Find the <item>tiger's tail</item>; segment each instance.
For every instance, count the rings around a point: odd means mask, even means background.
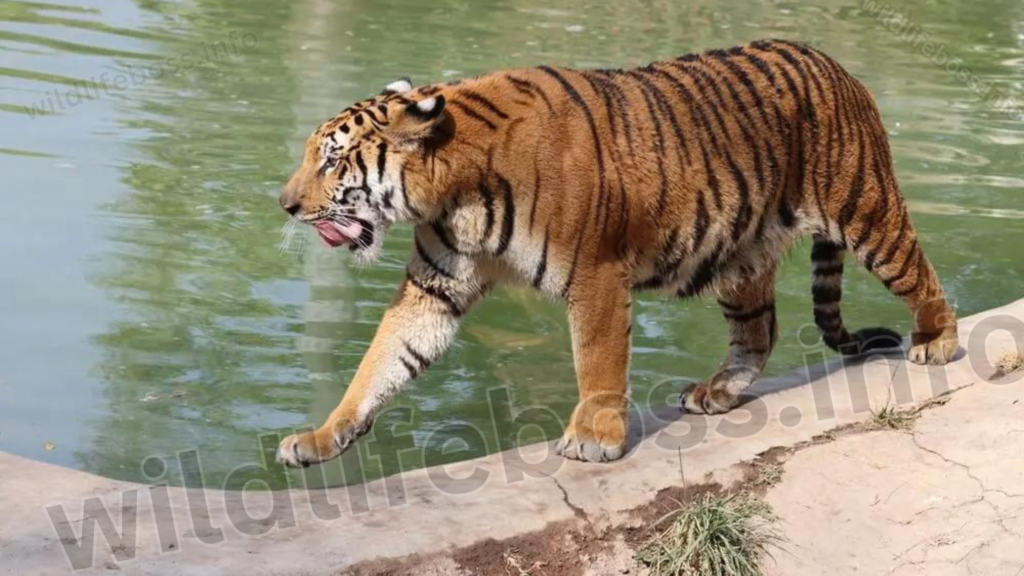
[[[815,236],[811,253],[812,267],[812,290],[814,319],[828,347],[845,355],[858,355],[872,350],[898,348],[902,343],[902,337],[894,331],[883,327],[868,328],[849,333],[843,323],[840,310],[844,247],[822,236]]]

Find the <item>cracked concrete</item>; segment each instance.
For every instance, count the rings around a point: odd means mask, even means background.
[[[974,386],[958,390],[948,403],[925,410],[910,431],[880,431],[839,437],[831,443],[814,446],[793,454],[785,465],[784,481],[769,491],[766,498],[779,516],[787,541],[768,565],[769,574],[785,575],[852,574],[1020,576],[1024,571],[1024,444],[1016,434],[1024,425],[1024,378],[1018,381]]]
[[[290,506],[278,511],[269,492],[240,493],[167,488],[161,503],[154,499],[154,487],[110,480],[0,452],[0,573],[24,576],[71,574],[68,557],[45,508],[59,504],[75,538],[82,531],[86,499],[101,500],[119,528],[122,495],[135,493],[138,523],[134,540],[113,548],[99,535],[88,567],[76,574],[105,574],[117,569],[132,575],[335,575],[365,561],[420,555],[436,563],[429,573],[462,574],[466,571],[438,557],[490,540],[491,549],[505,539],[530,535],[551,527],[576,526],[595,534],[635,520],[632,514],[665,490],[716,482],[726,486],[744,477],[745,465],[769,449],[796,446],[841,427],[865,423],[874,409],[892,402],[905,409],[957,389],[952,402],[926,410],[911,433],[879,432],[846,436],[796,452],[784,466],[782,482],[770,489],[767,497],[780,513],[790,544],[777,554],[773,574],[964,574],[1024,576],[1021,515],[1024,504],[1024,403],[1017,403],[1024,383],[990,384],[993,367],[988,360],[1024,343],[1024,304],[1024,300],[959,321],[960,342],[971,352],[942,367],[914,366],[888,356],[851,361],[815,355],[805,368],[756,383],[746,404],[723,416],[682,415],[672,406],[633,420],[631,451],[621,462],[594,464],[566,461],[554,455],[552,443],[543,443],[467,461],[415,471],[356,487],[281,492]],[[628,563],[628,550],[619,546],[608,566]],[[204,497],[208,507],[197,510],[189,502]],[[206,544],[216,532],[222,535],[220,543]],[[169,537],[175,540],[173,549],[163,547]]]

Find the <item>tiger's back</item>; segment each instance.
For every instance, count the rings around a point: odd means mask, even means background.
[[[577,71],[545,67],[500,73],[445,88],[451,103],[473,114],[466,123],[478,122],[502,136],[515,155],[482,149],[478,162],[488,165],[516,190],[513,201],[529,208],[515,230],[529,237],[548,234],[548,274],[552,257],[571,267],[577,252],[613,252],[632,261],[635,286],[687,295],[702,294],[723,271],[752,271],[770,266],[794,238],[813,230],[840,241],[842,233],[833,223],[852,193],[869,202],[886,188],[867,181],[858,188],[852,176],[865,170],[865,163],[877,161],[879,170],[866,175],[867,180],[892,171],[883,127],[868,92],[833,61],[805,47],[779,43],[756,43],[744,48],[711,52],[631,70]],[[568,269],[565,276],[547,287],[566,296],[572,284]],[[570,253],[554,255],[552,244]],[[473,96],[460,98],[460,88]]]

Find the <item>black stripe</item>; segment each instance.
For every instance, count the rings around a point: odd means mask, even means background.
[[[854,177],[849,191],[840,212],[839,223],[842,231],[845,236],[845,229],[853,219],[857,212],[858,205],[862,199],[863,194],[865,187],[864,166],[865,158],[865,144],[862,131],[857,131],[858,143],[858,151],[857,162],[854,173]]]
[[[487,118],[461,102],[456,100],[452,100],[451,104],[458,108],[468,116],[488,126],[492,130],[497,130],[497,125]]]
[[[367,114],[371,120],[373,124],[379,127],[381,121],[377,117],[372,108],[366,108],[363,113]]]
[[[666,280],[661,276],[656,274],[653,276],[634,284],[634,289],[639,291],[652,290],[659,288],[665,285]]]
[[[670,233],[666,240],[661,252],[655,262],[655,268],[658,273],[663,276],[668,274],[677,267],[683,256],[678,249],[678,244],[680,232],[679,227],[675,227]]]
[[[378,146],[377,169],[379,182],[383,182],[383,179],[386,166],[387,156],[387,143],[382,141]]]
[[[875,261],[872,268],[880,268],[885,266],[890,263],[897,253],[902,244],[902,241],[909,227],[908,218],[908,213],[905,206],[901,206],[899,232],[894,240],[890,249],[886,251],[885,256],[880,260]]]
[[[553,113],[553,106],[548,96],[541,86],[529,80],[520,78],[513,76],[505,76],[519,91],[528,91],[540,96],[545,103],[549,111]]]
[[[813,268],[812,275],[815,277],[825,277],[843,274],[844,266],[841,262],[837,264],[831,264],[816,266]]]
[[[410,283],[418,289],[428,295],[440,301],[446,305],[451,315],[459,318],[463,313],[453,298],[444,291],[434,287],[425,285],[410,274],[407,274],[407,278]]]
[[[546,273],[549,244],[549,230],[546,230],[545,235],[544,244],[542,250],[541,258],[533,278],[532,283],[533,287],[539,289]]]
[[[408,372],[410,379],[414,379],[418,376],[418,372],[416,368],[408,361],[403,357],[400,356],[399,359]]]
[[[872,161],[873,168],[872,173],[875,179],[876,198],[871,211],[862,221],[870,224],[864,226],[861,232],[853,241],[853,246],[855,250],[864,244],[869,238],[871,233],[884,226],[884,221],[888,215],[890,188],[885,185],[885,178],[882,167],[883,160],[883,152],[876,144]],[[864,265],[870,270],[881,242],[865,256]]]
[[[711,192],[717,210],[722,210],[722,199],[717,176],[713,168],[708,153],[701,143],[701,150],[703,158],[708,187]]]
[[[495,220],[495,214],[494,197],[492,192],[486,184],[482,182],[479,188],[484,204],[486,215],[485,226],[480,243],[482,245],[486,243],[492,232]]]
[[[688,283],[687,287],[680,289],[677,293],[679,297],[684,298],[698,295],[708,288],[716,276],[717,268],[721,259],[723,259],[722,248],[722,243],[720,239],[718,244],[708,257],[702,260]]]
[[[532,98],[536,98],[536,93],[526,85],[517,82],[526,82],[515,78],[508,77],[514,89],[522,94],[529,96]]]
[[[430,366],[431,360],[421,353],[415,350],[407,341],[402,341],[406,350],[419,364],[419,372],[422,372]]]
[[[710,224],[710,216],[707,209],[703,194],[698,195],[697,218],[694,227],[693,237],[690,250],[691,254],[696,254],[699,250],[708,232]]]
[[[368,175],[367,168],[361,150],[358,150],[355,155],[355,160],[360,174],[365,182]]]
[[[843,328],[843,323],[840,314],[838,310],[816,308],[813,310],[814,322],[822,331],[832,333],[841,331]]]
[[[819,262],[830,262],[839,259],[844,249],[842,245],[826,240],[815,240],[812,246],[811,257],[812,261]]]
[[[737,242],[745,230],[752,216],[752,207],[750,203],[750,198],[749,185],[744,175],[733,159],[731,155],[727,155],[726,159],[728,162],[730,171],[736,183],[739,196],[740,205],[734,218],[732,235],[733,243]]]
[[[795,215],[784,199],[783,199],[778,209],[779,218],[783,226],[787,228],[793,227],[795,223]]]
[[[422,218],[422,213],[411,204],[409,199],[406,182],[406,172],[404,164],[400,174],[400,183],[403,200],[403,203],[406,208],[413,216],[413,217],[418,219]]]
[[[910,248],[906,252],[906,258],[899,272],[894,276],[887,279],[883,279],[883,284],[890,289],[892,285],[904,279],[909,273],[911,267],[911,263],[917,254],[918,246],[916,237],[911,244]]]
[[[443,223],[440,220],[429,223],[432,229],[439,240],[448,250],[457,254],[462,254],[456,247],[449,237],[444,227]]]
[[[721,307],[727,311],[735,313],[743,311],[744,307],[741,305],[736,305],[726,302],[721,299],[717,299],[717,303]]]
[[[501,256],[508,249],[514,230],[515,207],[512,188],[509,182],[505,178],[497,176],[499,185],[504,191],[504,204],[502,228],[497,248],[495,252],[495,256]]]
[[[812,285],[812,296],[814,305],[832,304],[841,301],[841,286],[830,286],[832,285],[825,286],[814,284],[816,285]]]
[[[459,91],[459,96],[464,96],[469,99],[480,104],[486,108],[501,119],[506,120],[510,117],[505,113],[494,105],[490,100],[476,92],[467,89],[463,89]]]
[[[775,307],[775,302],[771,302],[756,309],[746,312],[732,312],[727,310],[723,310],[723,316],[733,322],[748,322],[762,317],[768,313],[774,311]]]
[[[534,165],[535,174],[533,196],[531,206],[529,222],[529,226],[531,234],[534,226],[536,213],[540,192],[541,173],[535,160]]]
[[[774,198],[781,188],[781,168],[775,153],[773,143],[766,140],[766,151],[768,158],[769,169],[771,176],[771,188],[765,191],[765,195],[770,198]],[[785,198],[782,202],[785,203]]]
[[[845,118],[845,110],[840,109],[840,96],[846,92],[838,78],[842,70],[831,72],[835,89],[832,94],[833,105],[832,110],[832,117],[838,125],[830,127],[826,155],[825,178],[825,184],[824,189],[826,193],[831,193],[835,176],[838,171],[836,168],[846,155]],[[833,151],[836,155],[833,161]],[[821,204],[819,198],[819,210]]]
[[[415,248],[421,260],[438,275],[442,276],[449,279],[454,279],[453,275],[441,267],[437,263],[427,252],[425,248],[422,244],[418,235],[415,235],[414,240]]]
[[[901,290],[892,290],[893,295],[899,297],[903,297],[913,293],[917,291],[921,281],[922,277],[919,269],[917,275],[913,285],[905,289]]]

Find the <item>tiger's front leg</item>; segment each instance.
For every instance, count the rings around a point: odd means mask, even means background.
[[[580,399],[571,416],[563,437],[556,445],[556,452],[570,459],[597,462],[618,460],[626,453],[628,437],[628,372],[630,355],[631,305],[630,293],[625,276],[617,270],[602,270],[599,276],[577,282],[569,295],[568,310]]]
[[[340,404],[332,412],[325,423],[314,431],[289,436],[282,441],[277,452],[277,461],[289,467],[303,467],[338,457],[357,439],[370,429],[375,411],[409,382],[421,373],[448,348],[456,333],[460,318],[485,291],[484,287],[472,280],[457,282],[453,278],[432,274],[428,271],[421,274],[414,273],[424,268],[423,263],[413,260],[409,274],[401,286],[394,301],[385,314],[373,340]]]

